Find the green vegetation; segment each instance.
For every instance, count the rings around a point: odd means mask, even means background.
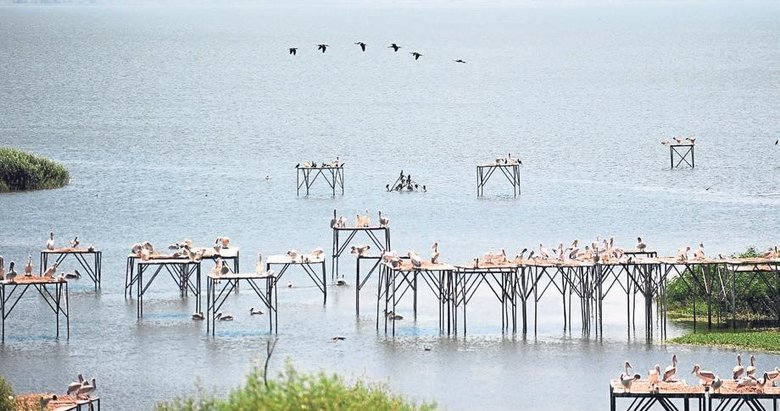
[[[713,271],[704,271],[700,267],[695,269],[695,276],[688,272],[670,279],[667,285],[668,318],[684,322],[691,322],[693,317],[693,307],[696,306],[697,321],[704,320],[710,317],[715,326],[726,326],[731,317],[731,276]],[[780,307],[772,290],[778,290],[778,279],[773,276],[758,276],[748,272],[742,272],[734,276],[736,312],[737,320],[749,327],[766,320],[777,320]],[[760,257],[762,253],[750,246],[745,252],[731,256],[742,258]]]
[[[0,146],[0,193],[5,192],[58,188],[67,185],[70,179],[68,171],[64,166],[51,160],[15,149]]]
[[[220,399],[200,392],[196,397],[180,398],[171,402],[157,405],[156,411],[221,411],[290,410],[435,410],[435,404],[425,404],[418,405],[399,396],[388,393],[387,387],[381,385],[369,384],[359,380],[353,384],[349,384],[337,375],[315,374],[300,374],[288,363],[284,371],[276,380],[265,380],[263,370],[254,370],[248,377],[245,385],[231,392],[226,399]]]
[[[697,345],[713,346],[773,352],[780,352],[780,332],[773,330],[750,331],[742,330],[740,331],[731,331],[703,332],[686,335],[670,340],[671,343]]]
[[[14,399],[13,398],[13,392],[12,388],[8,382],[0,375],[0,411],[12,411],[16,408]]]

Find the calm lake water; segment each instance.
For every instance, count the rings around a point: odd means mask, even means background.
[[[193,392],[196,381],[220,395],[240,383],[266,350],[266,320],[247,314],[257,303],[246,290],[226,303],[237,321],[219,326],[216,339],[206,335],[205,324],[191,321],[192,301],[181,301],[171,280],[158,278],[147,297],[145,319],[136,321],[136,302],[123,296],[124,261],[131,243],[148,239],[161,247],[186,237],[204,245],[225,234],[242,250],[242,266],[253,267],[256,251],[272,254],[330,246],[329,218],[334,208],[351,217],[362,210],[381,210],[391,218],[393,249],[427,252],[432,241],[440,241],[443,261],[460,264],[490,249],[516,249],[614,235],[619,245],[630,246],[637,235],[663,254],[703,241],[709,253],[730,253],[777,243],[780,230],[780,148],[774,145],[780,131],[780,7],[775,3],[630,2],[601,5],[411,1],[364,4],[351,2],[174,6],[129,5],[0,6],[0,145],[21,147],[62,161],[71,171],[72,183],[64,189],[0,196],[0,254],[18,262],[39,251],[52,229],[61,243],[75,235],[103,250],[103,288],[96,296],[85,280],[71,284],[71,339],[54,340],[52,316],[38,298],[24,298],[7,324],[7,340],[0,348],[0,371],[19,391],[63,389],[78,371],[97,378],[105,410],[151,409],[155,401]],[[627,358],[642,372],[678,353],[683,371],[697,361],[724,375],[733,367],[733,351],[646,344],[642,333],[626,338],[624,295],[608,298],[604,340],[563,331],[558,298],[543,298],[537,336],[502,336],[496,302],[486,289],[470,304],[468,337],[439,337],[434,299],[424,293],[416,323],[405,300],[396,338],[374,330],[375,278],[363,292],[361,317],[354,315],[354,288],[331,288],[326,306],[302,273],[288,274],[298,287],[280,289],[279,341],[270,369],[278,373],[287,358],[304,371],[324,370],[388,383],[394,390],[420,400],[435,400],[448,409],[603,409],[608,407],[607,379],[617,376]],[[346,164],[346,194],[332,199],[322,185],[309,197],[295,197],[295,163],[329,160],[338,155]],[[489,182],[484,199],[475,197],[475,165],[509,152],[522,159],[522,196],[514,200],[497,177]],[[675,135],[697,135],[696,170],[668,170],[668,149],[658,142]],[[427,193],[401,194],[383,191],[402,169],[430,189]],[[759,355],[759,366],[780,366],[778,356]],[[386,47],[393,41],[404,47],[396,54]],[[325,54],[315,51],[320,42],[331,46]],[[300,48],[297,57],[286,54],[293,45]],[[365,54],[352,43],[368,42]],[[342,264],[351,275],[352,258]],[[670,337],[684,332],[671,325]],[[416,62],[407,52],[423,53]]]

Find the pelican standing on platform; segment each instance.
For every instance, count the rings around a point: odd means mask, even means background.
[[[434,242],[432,246],[431,259],[431,263],[434,264],[438,264],[438,262],[440,254],[438,250],[438,242]]]
[[[32,260],[32,256],[30,255],[28,255],[28,259],[24,269],[25,276],[32,276],[33,269]]]
[[[641,237],[638,237],[637,239],[637,243],[636,248],[638,251],[643,252],[646,248],[646,244],[643,242]]]
[[[261,275],[265,272],[265,268],[263,264],[263,258],[262,253],[258,253],[258,256],[256,264],[256,274]]]
[[[672,358],[672,365],[666,367],[664,371],[662,381],[665,382],[676,382],[675,376],[677,368],[677,358],[675,353]]]
[[[48,250],[54,250],[55,246],[54,241],[54,233],[50,231],[50,235],[48,241],[47,239],[46,248]]]
[[[55,274],[58,267],[58,263],[55,262],[53,265],[47,268],[42,277],[49,279],[53,279]]]
[[[745,370],[746,369],[742,366],[741,359],[741,354],[737,354],[737,364],[733,369],[733,379],[736,381],[742,376]]]
[[[85,381],[82,385],[78,390],[77,395],[79,397],[84,397],[89,398],[92,393],[96,390],[96,379],[92,378],[91,382]]]
[[[385,216],[383,216],[381,211],[379,211],[379,223],[380,227],[388,227],[389,225],[389,218],[388,218]]]
[[[420,256],[416,252],[410,251],[409,250],[408,255],[410,259],[412,266],[416,268],[420,268],[422,265],[422,260]]]
[[[754,355],[750,355],[750,364],[751,365],[746,368],[746,373],[748,377],[753,377],[756,372],[755,361],[756,363]]]
[[[68,385],[66,393],[68,395],[76,394],[83,384],[85,382],[82,374],[78,374],[77,379],[78,377],[78,381],[73,382]]]
[[[694,364],[694,367],[691,373],[696,375],[704,386],[710,385],[716,378],[713,372],[709,371],[702,370],[699,364]]]
[[[80,243],[77,235],[70,243],[72,249],[77,249]]]
[[[630,374],[631,366],[629,362],[625,360],[624,367],[624,373],[621,373],[620,377],[620,381],[624,388],[624,392],[630,392],[631,385],[635,380],[639,380],[642,376],[639,374]]]

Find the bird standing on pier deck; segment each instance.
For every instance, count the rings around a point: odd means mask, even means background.
[[[422,267],[422,258],[417,253],[413,251],[409,251],[408,254],[407,254],[413,267],[418,268]]]
[[[711,384],[715,379],[716,377],[713,372],[709,371],[702,370],[699,364],[695,364],[691,374],[695,374],[699,379],[702,385],[706,386]]]
[[[661,372],[660,365],[656,364],[653,369],[649,370],[648,373],[648,380],[649,380],[651,384],[651,388],[659,383],[661,376]]]
[[[643,252],[646,248],[646,244],[643,242],[641,237],[638,237],[637,239],[637,243],[636,248],[638,251]]]
[[[706,256],[704,248],[703,243],[699,243],[699,247],[694,253],[694,259],[699,260],[703,260],[707,257]]]
[[[78,236],[77,236],[70,242],[72,250],[73,249],[77,249],[80,243],[78,239]]]
[[[746,375],[749,377],[754,377],[754,376],[756,372],[756,368],[755,363],[756,363],[754,355],[750,355],[750,366],[746,367]]]
[[[223,259],[221,257],[217,258],[215,266],[213,270],[213,273],[217,275],[223,275],[228,274],[229,270],[229,269],[224,263]]]
[[[33,269],[32,260],[32,256],[30,255],[28,255],[28,259],[24,269],[25,275],[26,276],[32,276]]]
[[[291,260],[291,261],[296,262],[300,259],[298,258],[301,257],[299,251],[295,249],[290,249],[292,250],[288,250],[287,253],[286,253]]]
[[[15,270],[15,262],[11,261],[9,265],[9,269],[5,276],[5,278],[8,282],[13,283],[18,274]]]
[[[716,376],[715,380],[713,381],[711,385],[714,391],[720,392],[720,390],[723,384],[723,380],[719,377]]]
[[[58,263],[55,262],[53,265],[47,268],[42,277],[48,279],[53,279],[55,274],[58,267]]]
[[[539,254],[541,258],[545,260],[549,259],[549,254],[548,250],[544,247],[542,243],[540,243],[540,252]]]
[[[381,210],[377,213],[379,213],[379,223],[380,227],[388,227],[389,225],[389,218],[388,218],[385,216],[383,216]]]
[[[263,264],[263,258],[262,253],[258,253],[258,257],[256,263],[256,274],[261,275],[265,272],[265,267]]]
[[[6,278],[5,277],[4,258],[0,255],[0,281],[2,281]]]
[[[741,359],[741,354],[737,354],[737,364],[733,369],[733,379],[736,381],[741,377],[745,370],[746,369],[742,366]]]
[[[434,264],[438,264],[438,262],[440,254],[438,250],[438,242],[434,242],[432,245],[431,259],[431,263]]]
[[[516,257],[515,261],[518,263],[522,262],[524,255],[527,251],[527,248],[524,248]]]
[[[624,373],[621,373],[620,377],[620,381],[624,388],[624,392],[629,392],[632,384],[635,380],[639,380],[642,376],[639,374],[630,374],[631,366],[629,362],[625,360],[624,367]]]
[[[672,358],[672,365],[666,367],[663,375],[662,382],[676,382],[675,376],[677,368],[677,358],[675,353]]]
[[[52,232],[50,232],[50,236],[48,241],[47,239],[46,248],[48,250],[54,250],[55,246],[54,243],[54,233]]]
[[[77,379],[78,377],[78,381],[70,383],[67,388],[67,395],[71,395],[77,393],[78,391],[82,386],[84,382],[84,379],[82,374],[78,374]]]
[[[79,389],[78,388],[77,397],[87,398],[88,399],[92,393],[96,390],[96,379],[92,378],[91,382],[85,381]]]
[[[687,246],[684,248],[679,249],[676,255],[676,260],[679,262],[687,262],[688,260],[688,256],[687,254],[689,250],[690,252],[690,246]]]

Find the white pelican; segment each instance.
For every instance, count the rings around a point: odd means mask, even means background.
[[[140,255],[141,251],[142,251],[143,247],[141,243],[134,243],[131,247],[131,253],[136,255]]]
[[[716,376],[716,377],[711,386],[712,386],[714,392],[715,391],[720,392],[720,390],[723,384],[723,380],[719,377]]]
[[[371,218],[368,210],[366,210],[366,214],[363,217],[363,227],[370,227],[371,225]]]
[[[659,383],[661,376],[661,372],[660,365],[656,364],[653,369],[649,370],[648,374],[648,378],[652,385],[655,385]]]
[[[142,248],[147,251],[148,251],[149,254],[153,254],[154,252],[154,248],[151,242],[147,241],[146,240],[143,244],[142,242]],[[191,243],[190,246],[191,248]]]
[[[677,358],[675,353],[672,358],[672,365],[666,367],[664,371],[662,381],[665,382],[676,382],[675,376],[677,368],[676,369],[677,363]]]
[[[380,227],[388,227],[389,225],[389,218],[388,218],[385,216],[383,216],[381,211],[379,211],[379,223]]]
[[[229,314],[223,314],[222,312],[218,312],[215,318],[220,321],[233,321],[233,316]]]
[[[420,256],[416,252],[410,251],[407,254],[410,259],[411,263],[413,267],[417,268],[421,267],[422,263],[422,260]]]
[[[18,274],[15,270],[15,262],[11,261],[9,265],[9,269],[5,276],[5,279],[9,282],[13,283]]]
[[[638,236],[637,241],[636,249],[642,252],[646,249],[646,244],[643,242],[641,237],[639,237]]]
[[[223,275],[228,274],[229,270],[229,269],[224,263],[223,259],[220,256],[216,261],[214,269],[211,271],[216,275]]]
[[[518,263],[522,261],[525,253],[527,252],[527,248],[525,248],[517,255],[516,259],[516,263],[517,261]]]
[[[49,250],[54,250],[55,247],[54,242],[54,234],[55,233],[51,232],[50,233],[49,239],[46,244],[46,249]]]
[[[746,369],[742,366],[741,359],[741,354],[737,354],[737,364],[733,369],[733,379],[736,381],[742,376],[745,370]]]
[[[313,259],[318,260],[323,256],[324,252],[324,250],[320,247],[318,247],[314,249],[310,254]]]
[[[53,279],[55,274],[58,267],[58,263],[57,265],[56,261],[53,265],[47,268],[42,277],[50,279]]]
[[[83,375],[82,374],[78,374],[78,381],[70,383],[68,386],[67,391],[67,395],[71,395],[77,393],[79,389],[83,385],[84,381]]]
[[[703,244],[704,243],[700,243],[698,248],[694,253],[694,259],[700,260],[704,260],[706,257],[705,250]]]
[[[255,309],[253,306],[251,309],[250,307],[250,315],[263,315],[264,313],[263,311],[259,309]]]
[[[295,249],[290,249],[292,250],[288,250],[286,254],[290,257],[291,261],[296,262],[297,262],[300,256],[300,255],[299,251]]]
[[[77,249],[80,243],[78,239],[78,236],[77,236],[70,242],[71,248],[76,249]]]
[[[201,312],[196,312],[191,315],[192,320],[200,321],[205,319],[205,317],[203,313]]]
[[[679,262],[687,262],[688,260],[688,256],[687,254],[689,250],[690,252],[690,246],[687,246],[684,248],[679,249],[676,255],[676,260]]]
[[[28,255],[28,259],[24,269],[25,275],[26,276],[32,276],[33,269],[32,260],[32,256],[30,255]]]
[[[549,254],[548,250],[544,247],[542,243],[540,243],[540,252],[539,254],[541,258],[545,260],[549,259]]]
[[[438,264],[438,262],[440,254],[438,250],[438,242],[434,242],[432,245],[431,252],[431,263],[434,264]]]
[[[528,259],[531,260],[534,256],[535,252],[536,251],[532,250],[529,252]]]
[[[41,396],[39,399],[39,403],[40,409],[48,409],[48,404],[49,406],[50,401],[54,400],[55,402],[58,398],[59,397],[55,394],[54,394],[50,396]]]
[[[621,373],[619,379],[624,388],[624,392],[630,392],[630,388],[633,382],[640,379],[642,375],[636,374],[630,374],[631,366],[629,362],[625,360],[624,367],[624,373]]]
[[[95,378],[92,378],[91,383],[87,381],[84,381],[84,382],[80,388],[78,389],[77,396],[81,397],[83,396],[87,398],[89,398],[90,394],[94,392],[96,389],[96,382]]]
[[[0,254],[0,281],[4,280],[5,276],[4,259]]]
[[[753,377],[756,372],[755,361],[755,359],[754,355],[750,355],[750,364],[751,365],[746,368],[746,375],[749,377]]]
[[[702,370],[699,364],[694,364],[693,371],[692,369],[692,374],[695,374],[699,379],[702,385],[706,386],[711,384],[715,379],[716,377],[713,372],[709,371]]]
[[[358,256],[362,256],[371,248],[370,245],[361,245],[359,246],[351,246],[351,253],[353,254],[357,254]]]

